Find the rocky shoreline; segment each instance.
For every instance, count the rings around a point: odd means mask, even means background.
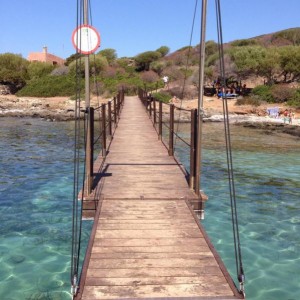
[[[18,97],[10,95],[11,96],[0,96],[0,117],[40,118],[49,121],[70,121],[75,119],[75,101],[65,97],[43,98],[23,97],[18,98]],[[102,103],[105,103],[109,100],[105,99],[93,99],[93,106],[96,107]],[[81,107],[82,112],[86,107],[83,100]],[[94,116],[97,118],[97,115]]]
[[[20,98],[11,95],[9,96],[0,96],[0,117],[40,118],[46,121],[69,121],[74,120],[74,101],[66,97],[44,98],[38,98],[24,97]],[[271,118],[267,116],[258,116],[254,114],[245,113],[241,114],[232,112],[229,118],[231,124],[241,125],[247,127],[265,130],[266,133],[274,131],[285,133],[295,136],[300,137],[300,125],[299,119],[295,120],[293,125],[284,124],[283,119],[281,118]],[[206,122],[223,122],[223,115],[219,112],[208,109],[205,109],[203,120]],[[182,111],[181,113],[175,115],[175,120],[180,118],[181,122],[190,122],[190,113],[186,111]],[[166,106],[164,110],[164,120],[168,121],[168,107]],[[109,101],[106,99],[101,99],[100,104]],[[99,100],[92,99],[95,105],[95,100],[99,104]],[[83,103],[82,111],[84,108],[84,101]]]
[[[18,98],[13,96],[9,96],[3,97],[3,95],[0,99],[0,117],[18,117],[41,118],[50,121],[63,121],[74,120],[74,101],[68,100],[63,101],[58,104],[57,102],[52,105],[47,101],[42,98]]]

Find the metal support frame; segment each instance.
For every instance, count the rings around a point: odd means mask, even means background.
[[[204,77],[205,55],[205,44],[206,22],[207,0],[202,0],[202,7],[201,30],[200,53],[199,81],[198,102],[198,115],[197,136],[196,159],[197,157],[196,164],[196,177],[195,192],[200,198],[200,190],[201,186],[200,182],[201,174],[201,164],[202,154],[201,150],[202,134],[202,122],[203,116],[202,118],[203,105],[204,83]]]
[[[111,138],[112,135],[112,116],[111,105],[111,101],[109,101],[108,104],[108,133]]]
[[[162,140],[162,103],[163,102],[159,101],[159,140]]]
[[[117,127],[117,108],[116,97],[113,98],[114,108],[114,119],[115,127]]]
[[[105,157],[106,155],[107,150],[106,143],[106,104],[102,104],[101,109],[102,107],[102,115],[101,119],[102,123],[102,156]]]
[[[156,99],[155,98],[151,98],[153,99],[153,122],[154,128],[157,122],[156,119],[157,121],[156,114]]]
[[[86,121],[86,154],[85,165],[86,169],[85,188],[85,192],[87,195],[91,194],[93,182],[93,149],[94,129],[94,109],[89,107],[86,111],[87,118]]]
[[[171,104],[170,107],[170,114],[169,131],[169,151],[168,149],[169,156],[173,156],[174,154],[174,104]]]
[[[191,137],[190,156],[190,170],[189,185],[191,189],[194,189],[195,187],[196,167],[196,156],[197,136],[197,109],[192,109],[191,112]]]

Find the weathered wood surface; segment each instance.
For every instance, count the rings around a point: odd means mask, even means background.
[[[89,261],[85,264],[82,279],[83,286],[80,290],[78,298],[87,299],[149,299],[153,298],[166,299],[184,298],[195,299],[236,299],[232,282],[218,258],[207,241],[188,204],[188,200],[196,197],[189,188],[181,169],[171,156],[169,157],[166,149],[158,139],[155,130],[139,100],[133,96],[125,99],[124,110],[108,154],[97,190],[97,195],[102,195],[101,207],[88,253]]]

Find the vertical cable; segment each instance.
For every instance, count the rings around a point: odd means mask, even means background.
[[[186,82],[187,78],[187,72],[189,64],[191,53],[191,47],[193,36],[195,22],[197,10],[198,2],[198,0],[196,0],[195,3],[193,17],[192,25],[189,43],[189,47],[186,61],[184,79],[181,94],[181,95],[180,110],[182,107],[182,104],[184,95]],[[177,122],[175,138],[174,145],[174,151],[175,151],[177,140],[177,136],[179,129],[179,123],[181,116],[181,110],[180,111],[179,109],[179,121]]]
[[[234,180],[233,165],[232,153],[230,133],[229,120],[229,113],[226,92],[225,64],[224,60],[223,37],[222,30],[221,15],[220,0],[215,0],[216,6],[217,27],[218,35],[218,48],[219,52],[220,64],[221,84],[221,88],[223,107],[223,112],[225,135],[226,150],[228,177],[229,187],[231,208],[232,226],[233,232],[236,267],[237,277],[240,284],[240,292],[245,295],[244,286],[244,282],[245,278],[242,261],[241,248],[239,233],[236,199],[235,186]]]
[[[76,97],[75,102],[75,115],[74,138],[74,150],[73,193],[72,230],[71,265],[71,291],[72,295],[76,295],[78,289],[79,279],[80,246],[81,244],[82,220],[82,200],[80,206],[78,198],[80,183],[80,144],[81,122],[81,114],[80,110],[81,104],[81,78],[82,80],[81,67],[82,63],[81,58],[82,56],[78,49],[76,51],[76,89],[75,93]],[[83,24],[83,0],[77,0],[77,12],[76,29]],[[81,49],[81,32],[79,29],[76,39],[76,43]],[[82,199],[84,194],[84,184],[82,184]],[[82,172],[85,173],[85,170]]]

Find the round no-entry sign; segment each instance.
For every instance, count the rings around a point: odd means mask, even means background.
[[[72,37],[72,41],[73,45],[80,53],[85,54],[91,54],[95,52],[100,46],[100,36],[96,29],[93,27],[89,25],[84,25],[77,27],[73,32]]]

